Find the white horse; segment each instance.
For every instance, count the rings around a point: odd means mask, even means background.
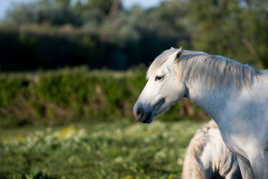
[[[198,129],[188,145],[184,160],[182,175],[182,179],[224,179],[222,178],[229,179],[242,179],[236,155],[229,150],[224,143],[217,125],[212,119],[202,127]]]
[[[221,132],[224,141],[228,148],[237,155],[241,171],[243,178],[268,179],[268,143],[267,139],[268,115],[268,71],[264,70],[257,70],[247,65],[241,64],[225,57],[207,54],[207,53],[172,48],[165,51],[156,58],[151,65],[147,73],[147,83],[139,97],[134,107],[134,113],[137,120],[147,123],[151,123],[155,116],[169,109],[169,107],[179,101],[182,97],[186,97],[198,105],[209,115],[215,120]]]

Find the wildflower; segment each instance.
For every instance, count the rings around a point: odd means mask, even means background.
[[[168,177],[168,179],[176,179],[177,178],[175,174],[170,174]]]
[[[71,126],[72,127],[68,127],[60,131],[56,136],[60,139],[64,138],[68,138],[71,137],[74,132],[74,128]]]

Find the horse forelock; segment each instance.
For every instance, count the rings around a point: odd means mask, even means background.
[[[168,60],[169,56],[176,52],[179,49],[171,48],[167,50],[166,50],[163,52],[158,56],[156,58],[152,63],[149,68],[147,72],[146,78],[148,79]]]

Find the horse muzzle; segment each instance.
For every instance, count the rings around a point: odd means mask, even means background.
[[[137,104],[134,107],[133,112],[135,117],[137,121],[145,123],[151,123],[152,121],[152,111],[148,112],[146,112],[146,111],[141,105]]]

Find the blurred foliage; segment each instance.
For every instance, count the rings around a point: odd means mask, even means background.
[[[9,73],[0,75],[0,118],[1,122],[0,127],[15,127],[19,126],[40,124],[51,125],[60,125],[72,122],[89,121],[111,121],[134,120],[132,110],[134,104],[139,94],[145,83],[145,67],[138,67],[124,72],[117,72],[105,70],[90,71],[86,68],[65,69],[61,70],[46,72],[40,72],[32,74],[26,73],[13,74]],[[197,107],[191,105],[184,101],[178,105],[174,106],[165,116],[165,121],[176,121],[179,115],[184,118],[208,119]]]
[[[103,68],[103,67],[122,70],[141,63],[149,64],[156,55],[161,51],[172,46],[177,46],[178,42],[184,42],[185,46],[189,46],[189,41],[190,37],[185,26],[182,24],[182,20],[185,16],[185,11],[183,7],[175,1],[170,3],[163,3],[158,7],[146,10],[139,7],[135,7],[129,10],[123,9],[120,0],[102,0],[74,1],[46,0],[39,0],[31,3],[23,4],[19,4],[10,10],[0,27],[0,46],[2,50],[0,57],[2,59],[8,59],[0,62],[0,67],[2,71],[32,70],[41,69],[50,69],[68,66],[87,65],[92,68]]]
[[[27,178],[31,179],[82,178],[114,178],[131,179],[158,178],[169,179],[167,178],[179,179],[181,175],[184,153],[190,139],[201,123],[184,120],[186,121],[164,123],[156,121],[150,125],[146,125],[137,123],[121,122],[109,123],[92,123],[68,126],[57,128],[25,128],[22,130],[0,130],[0,166],[0,178]]]
[[[196,24],[193,29],[192,38],[194,49],[198,49],[212,53],[220,54],[226,56],[239,60],[245,63],[249,63],[257,66],[258,67],[263,66],[268,67],[268,33],[267,35],[268,27],[268,5],[267,1],[236,0],[227,0],[223,1],[219,0],[208,0],[206,1],[190,0],[189,9],[189,17],[193,24]]]
[[[200,50],[233,58],[241,62],[251,64],[258,68],[268,67],[268,1],[234,0],[208,0],[204,1],[192,0],[171,0],[162,2],[159,6],[147,9],[136,6],[130,9],[124,9],[120,0],[38,0],[25,4],[18,4],[9,10],[8,14],[0,26],[0,71],[29,71],[36,72],[43,69],[56,69],[64,67],[85,65],[92,69],[113,69],[120,70],[131,69],[120,78],[114,78],[114,72],[98,71],[99,75],[93,75],[87,70],[76,69],[52,72],[36,73],[27,78],[23,75],[5,74],[1,76],[0,101],[0,118],[19,119],[18,125],[39,122],[45,119],[44,123],[54,124],[61,123],[58,119],[66,119],[66,121],[101,118],[107,120],[130,118],[132,114],[132,106],[144,84],[145,69],[136,71],[130,76],[125,74],[133,73],[131,67],[142,63],[147,65],[163,50],[175,46],[182,46],[186,49]],[[184,101],[184,107],[180,114],[186,116],[198,116],[205,119],[203,113],[196,113],[197,109]],[[175,106],[168,115],[177,116],[178,110]],[[174,117],[166,117],[170,120]]]
[[[182,121],[182,126],[178,123],[152,123],[152,130],[138,124],[130,126],[122,121],[133,120],[132,109],[133,105],[145,83],[145,67],[131,68],[141,63],[148,65],[159,53],[172,46],[177,47],[182,46],[186,49],[204,51],[233,58],[243,63],[248,63],[258,68],[268,67],[268,0],[173,0],[163,1],[159,6],[147,9],[137,6],[125,10],[120,0],[36,0],[29,3],[22,3],[14,5],[0,24],[0,72],[16,71],[16,73],[0,73],[0,136],[4,136],[5,141],[0,142],[0,170],[0,178],[87,178],[110,177],[143,178],[147,176],[153,178],[178,176],[181,169],[183,153],[189,139],[195,129],[185,127],[193,126],[192,122],[183,119],[207,119],[204,113],[197,107],[184,100],[159,118],[165,121]],[[80,121],[90,124],[86,134],[77,129],[72,127],[56,132],[51,131],[34,134],[29,137],[18,137],[13,141],[4,135],[9,130],[14,138],[14,131],[9,128],[39,124],[43,124],[52,126],[66,124]],[[102,68],[121,70],[130,69],[124,72],[106,70]],[[63,69],[51,71],[40,71],[44,69]],[[88,66],[79,68],[67,68],[82,65]],[[108,128],[106,123],[100,124],[104,121],[111,121]],[[180,140],[176,140],[176,136],[181,136]],[[93,125],[95,121],[98,121],[98,125]]]
[[[236,0],[208,0],[204,1],[194,0],[174,0],[164,1],[157,7],[146,9],[136,6],[129,9],[124,9],[120,0],[37,0],[29,3],[18,4],[9,10],[7,15],[0,26],[0,46],[2,51],[0,55],[1,60],[0,65],[2,71],[32,70],[41,69],[50,69],[68,66],[87,65],[92,68],[105,68],[124,70],[141,63],[148,64],[162,51],[173,46],[182,46],[186,49],[192,49],[226,56],[244,63],[252,64],[259,68],[268,66],[268,34],[268,1]]]
[[[30,24],[34,23],[35,24],[48,23],[52,25],[61,25],[69,23],[75,25],[81,25],[81,22],[82,23],[78,14],[71,9],[71,0],[37,0],[32,3],[29,3],[17,4],[13,9],[9,11],[7,16],[7,20],[19,25],[24,24]]]

